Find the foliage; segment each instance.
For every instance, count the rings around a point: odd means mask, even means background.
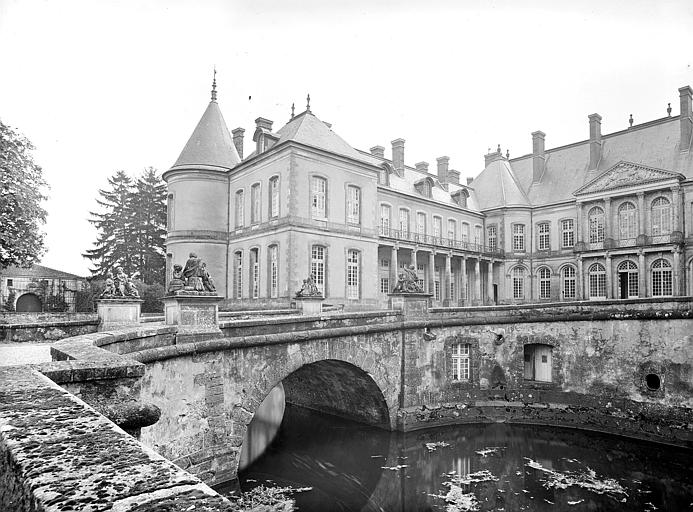
[[[0,121],[0,270],[12,265],[21,266],[28,266],[38,261],[44,250],[44,235],[39,227],[46,221],[46,212],[41,206],[41,202],[47,198],[43,191],[47,186],[43,178],[41,167],[35,163],[31,154],[34,148],[29,140]]]
[[[99,190],[100,198],[96,200],[103,212],[92,212],[90,222],[96,226],[98,235],[93,249],[89,249],[82,255],[93,261],[95,265],[91,270],[93,276],[102,279],[120,265],[128,276],[137,275],[146,284],[163,283],[165,279],[165,261],[164,250],[166,215],[166,193],[165,186],[160,177],[153,168],[147,168],[135,182],[123,171],[119,171],[108,179],[110,190]]]
[[[141,313],[162,313],[164,308],[161,298],[165,295],[165,287],[159,283],[148,284],[138,281],[134,283],[137,288],[140,296],[143,301],[141,308]]]
[[[95,300],[99,298],[104,288],[104,281],[100,280],[91,280],[84,290],[75,291],[75,312],[91,312],[95,311]]]
[[[10,290],[8,297],[4,305],[4,310],[7,311],[11,312],[15,311],[16,294],[14,290]]]

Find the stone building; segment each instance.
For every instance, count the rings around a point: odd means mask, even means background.
[[[384,305],[402,267],[414,265],[420,282],[439,305],[468,305],[690,295],[693,290],[693,260],[687,247],[693,235],[686,219],[693,223],[692,88],[680,87],[680,114],[642,123],[612,134],[601,134],[601,116],[589,115],[589,139],[547,150],[543,131],[532,132],[532,153],[512,159],[499,148],[485,156],[485,167],[472,182],[460,183],[460,173],[450,167],[448,156],[437,157],[434,170],[425,162],[406,164],[404,139],[393,139],[390,159],[381,145],[366,151],[354,149],[311,111],[309,97],[306,110],[275,131],[271,120],[257,117],[251,147],[244,146],[244,128],[229,132],[218,105],[213,84],[212,99],[176,163],[163,175],[168,185],[169,210],[167,248],[169,272],[173,262],[184,262],[190,251],[196,251],[207,264],[229,306],[247,308],[289,305],[305,277],[312,273],[327,302],[353,308]]]
[[[0,309],[5,309],[11,300],[13,309],[19,312],[66,311],[75,311],[75,293],[86,288],[86,279],[76,275],[36,264],[28,268],[11,266],[0,272]]]

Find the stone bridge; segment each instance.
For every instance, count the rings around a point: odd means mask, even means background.
[[[693,446],[693,398],[691,298],[681,298],[663,302],[646,299],[542,305],[428,309],[416,304],[403,304],[403,310],[335,314],[322,317],[293,316],[221,322],[223,337],[177,344],[175,327],[153,327],[129,331],[93,334],[59,341],[53,350],[56,358],[83,361],[127,361],[143,375],[137,381],[138,401],[157,405],[162,413],[157,423],[141,430],[141,442],[208,483],[218,483],[235,477],[244,434],[260,403],[278,382],[283,384],[288,402],[385,428],[405,431],[452,423],[488,423],[500,421],[560,425],[592,429],[662,442]],[[43,372],[101,411],[107,408],[118,386],[79,382],[80,378],[61,377],[56,367]],[[548,362],[546,374],[528,375],[526,359]],[[468,373],[459,375],[459,346],[463,347]]]

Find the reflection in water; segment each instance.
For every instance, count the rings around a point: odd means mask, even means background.
[[[240,488],[247,490],[259,484],[301,487],[314,487],[312,491],[294,495],[299,511],[409,511],[446,510],[445,500],[430,495],[445,495],[449,489],[443,483],[451,480],[451,470],[461,477],[488,470],[498,481],[471,482],[463,486],[465,492],[474,493],[480,510],[533,511],[572,511],[690,510],[693,499],[693,460],[691,451],[587,432],[554,428],[500,424],[484,425],[465,425],[405,433],[392,433],[288,405],[278,434],[262,456],[240,473]],[[598,479],[614,478],[627,494],[611,495],[573,485],[562,488],[546,488],[550,472],[528,465],[530,460],[556,474],[587,474],[593,471]],[[450,443],[430,451],[425,443]],[[386,469],[399,465],[405,466],[398,470]]]
[[[239,469],[243,469],[259,457],[275,437],[283,418],[285,406],[285,398],[283,385],[279,382],[270,392],[260,405],[246,431],[243,441],[242,450],[239,461]]]

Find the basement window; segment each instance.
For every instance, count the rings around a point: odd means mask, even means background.
[[[649,391],[656,391],[660,389],[661,385],[661,380],[658,374],[651,373],[646,375],[645,379],[645,383]]]
[[[454,381],[470,381],[470,344],[465,344],[457,343],[452,345],[452,377]]]
[[[548,345],[538,344],[530,344],[524,346],[524,379],[533,381],[548,382],[552,382],[552,347]]]

